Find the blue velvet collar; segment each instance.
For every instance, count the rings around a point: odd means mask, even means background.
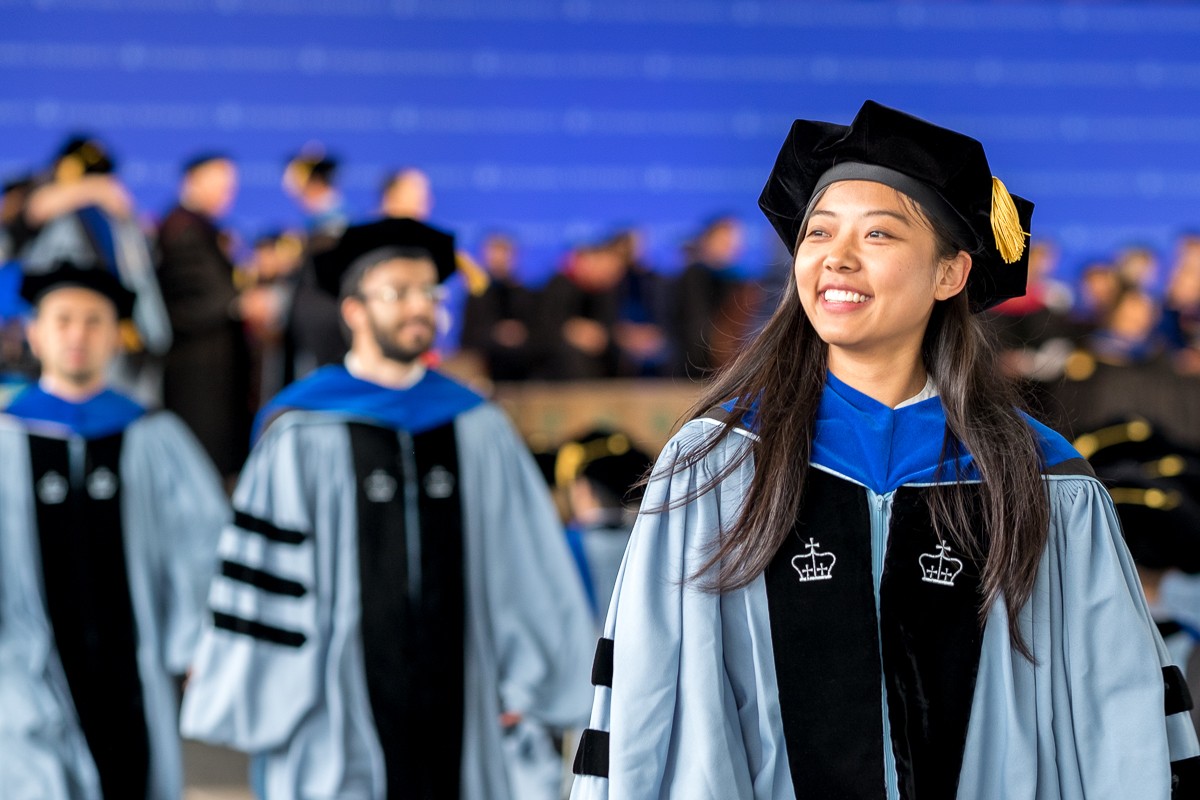
[[[304,379],[284,389],[260,411],[255,421],[253,436],[255,440],[275,417],[290,409],[331,412],[353,419],[364,420],[387,427],[418,433],[445,424],[460,414],[484,402],[484,398],[464,386],[430,369],[414,386],[407,389],[392,389],[354,377],[341,365],[331,365],[319,369]]]
[[[970,453],[961,453],[941,464],[946,421],[940,398],[936,396],[895,410],[856,390],[829,373],[818,410],[816,435],[811,460],[813,464],[839,474],[882,494],[893,491],[902,485],[980,479]],[[1080,456],[1061,436],[1035,420],[1026,418],[1039,438],[1046,467]],[[753,407],[742,422],[749,431],[756,430]],[[730,410],[734,403],[726,403],[724,409]]]
[[[22,420],[32,427],[43,427],[52,433],[68,432],[89,439],[99,438],[120,432],[146,413],[146,409],[127,397],[107,389],[82,402],[73,402],[54,396],[35,384],[30,386],[19,393],[5,410],[9,414]]]

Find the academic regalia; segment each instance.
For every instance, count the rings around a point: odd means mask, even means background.
[[[561,445],[555,456],[554,479],[560,490],[568,493],[572,500],[572,520],[567,531],[569,543],[575,556],[599,627],[609,604],[633,524],[632,510],[642,499],[642,488],[639,483],[653,464],[653,459],[634,445],[627,434],[604,428],[597,428]],[[583,508],[576,508],[572,486],[581,481],[590,489],[591,505],[585,501]]]
[[[224,532],[219,551],[221,566],[209,596],[212,611],[184,702],[184,734],[256,754],[268,798],[519,798],[506,762],[517,756],[518,732],[502,733],[500,712],[521,711],[526,719],[559,727],[583,723],[590,695],[586,673],[592,648],[587,606],[541,474],[501,411],[464,387],[430,370],[411,389],[390,389],[355,378],[342,366],[329,366],[284,391],[260,414],[260,434],[234,496],[235,520]]]
[[[0,449],[6,468],[0,480],[0,708],[0,785],[11,800],[95,800],[100,797],[174,800],[182,794],[182,768],[178,737],[176,680],[188,670],[199,629],[219,531],[229,510],[218,476],[197,442],[176,417],[165,412],[149,413],[129,399],[107,390],[82,403],[64,401],[34,385],[17,396],[0,419]]]
[[[1200,623],[1195,600],[1174,603],[1166,581],[1172,576],[1193,578],[1200,573],[1200,453],[1177,442],[1143,418],[1135,416],[1116,420],[1078,436],[1074,445],[1085,455],[1112,497],[1132,559],[1139,568],[1148,596],[1152,599],[1151,612],[1174,665],[1184,673],[1192,698],[1200,697]],[[1200,708],[1192,707],[1192,722],[1200,727]]]
[[[1195,777],[1199,751],[1178,675],[1152,623],[1110,499],[1077,454],[1055,433],[1031,421],[1041,441],[1050,511],[1049,541],[1019,625],[1034,661],[1014,651],[1002,600],[979,622],[981,560],[942,545],[931,527],[923,493],[955,476],[978,482],[971,456],[963,454],[938,470],[946,417],[936,395],[892,410],[830,376],[819,409],[810,470],[797,526],[764,574],[742,589],[722,594],[704,592],[690,578],[710,554],[719,528],[734,523],[755,469],[749,458],[711,491],[684,501],[737,455],[755,434],[753,418],[744,419],[715,450],[689,468],[679,462],[724,424],[724,411],[689,423],[670,441],[660,458],[627,552],[595,662],[596,700],[576,764],[575,800],[644,797],[726,800],[730,798],[874,798],[1058,800],[1171,797],[1172,772]]]
[[[234,266],[222,248],[221,233],[212,219],[178,205],[163,218],[158,233],[159,264],[158,277],[174,335],[172,345],[164,360],[163,385],[163,406],[179,415],[195,434],[223,476],[236,474],[246,455],[250,419],[248,350],[241,322],[233,316],[238,294],[234,284]]]

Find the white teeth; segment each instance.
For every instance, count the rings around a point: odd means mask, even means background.
[[[861,303],[866,301],[869,297],[857,293],[844,290],[839,290],[832,289],[824,291],[824,298],[827,302],[848,303]]]

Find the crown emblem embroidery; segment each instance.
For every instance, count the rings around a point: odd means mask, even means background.
[[[62,503],[66,498],[69,491],[69,485],[67,479],[60,474],[52,470],[44,474],[37,484],[38,497],[44,504],[53,505]]]
[[[929,553],[921,555],[919,559],[922,575],[922,581],[945,586],[954,586],[954,581],[964,567],[962,561],[949,555],[950,547],[944,544],[938,544],[937,553]]]
[[[106,467],[101,466],[88,476],[87,483],[88,494],[95,500],[110,500],[115,496],[118,486],[118,480],[115,474]]]
[[[810,538],[807,544],[807,552],[793,557],[791,561],[792,566],[798,573],[800,582],[806,582],[818,580],[828,580],[832,578],[832,570],[837,559],[833,553],[817,551],[819,544]]]
[[[393,499],[398,485],[396,479],[382,469],[376,469],[366,477],[363,483],[363,488],[368,500],[374,503],[387,503]]]
[[[443,466],[437,465],[430,470],[425,479],[424,486],[427,496],[436,499],[444,499],[450,497],[453,493],[455,485],[454,476]]]

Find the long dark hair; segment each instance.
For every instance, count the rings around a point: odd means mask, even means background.
[[[1029,659],[1033,657],[1018,628],[1018,613],[1031,594],[1048,535],[1049,511],[1042,475],[1043,464],[1036,436],[1018,409],[1019,398],[1014,386],[1001,373],[994,343],[969,308],[965,290],[951,299],[936,302],[922,344],[923,361],[939,392],[947,421],[942,450],[942,465],[964,450],[970,453],[982,479],[982,506],[985,530],[972,530],[968,508],[972,493],[952,475],[943,477],[951,482],[926,494],[936,530],[967,553],[983,558],[981,622],[1002,597],[1008,613],[1010,637],[1015,648]],[[695,464],[717,447],[749,410],[755,399],[755,439],[695,493],[708,492],[752,455],[756,469],[738,519],[719,535],[705,564],[690,578],[712,592],[728,592],[747,585],[763,572],[792,529],[800,509],[816,428],[816,415],[828,373],[827,347],[809,321],[800,302],[793,271],[781,303],[759,336],[716,376],[688,416],[692,419],[711,415],[711,408],[733,401],[722,426],[674,466],[679,470]],[[901,194],[916,218],[933,231],[939,260],[949,259],[962,250],[946,227],[924,213],[916,202]],[[821,195],[809,201],[810,212]]]

